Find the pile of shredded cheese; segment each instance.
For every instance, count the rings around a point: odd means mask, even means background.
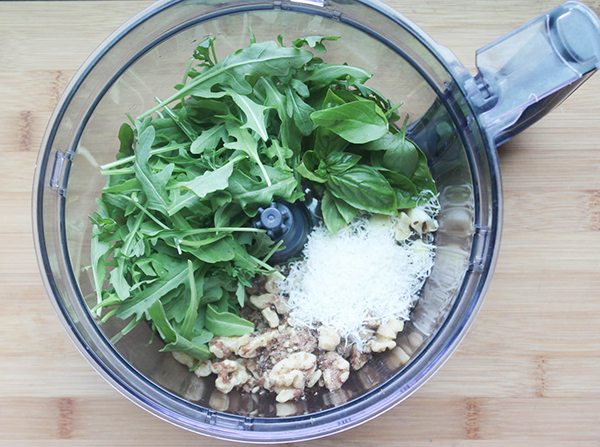
[[[365,324],[376,319],[384,322],[392,318],[407,320],[420,291],[433,266],[434,246],[421,240],[398,242],[394,239],[393,218],[383,224],[381,220],[359,216],[347,227],[332,235],[324,226],[317,227],[311,234],[304,250],[305,258],[290,265],[290,274],[280,284],[281,291],[288,296],[292,319],[295,325],[314,327],[320,324],[334,328],[349,343],[355,343],[360,350],[363,344],[361,335],[367,335]],[[433,214],[438,210],[426,210]]]

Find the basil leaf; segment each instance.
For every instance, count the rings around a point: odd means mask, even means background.
[[[314,151],[307,151],[304,155],[300,164],[296,167],[296,171],[300,173],[303,177],[309,180],[319,183],[325,183],[328,177],[319,175],[314,172],[318,169],[320,161],[321,161]]]
[[[376,170],[378,170],[388,181],[393,188],[396,194],[396,208],[401,209],[406,209],[415,207],[417,204],[418,193],[416,187],[411,181],[411,180],[399,173],[382,168]]]
[[[347,224],[345,220],[337,208],[332,196],[329,192],[326,192],[323,197],[321,205],[321,212],[326,226],[331,233],[336,233]]]
[[[360,160],[362,156],[358,155],[344,152],[338,152],[329,154],[325,160],[327,167],[327,171],[333,174],[338,174],[342,173],[346,171],[357,164]]]
[[[432,175],[429,169],[427,159],[423,152],[419,150],[418,153],[419,155],[417,168],[414,174],[411,178],[412,183],[422,192],[427,190],[431,191],[435,194],[437,194],[437,189],[434,182]]]
[[[325,109],[334,107],[345,104],[346,102],[332,90],[328,89],[327,93],[323,101],[322,105],[322,109]],[[338,91],[338,93],[340,92],[342,91]]]
[[[377,172],[374,168],[363,165],[357,165],[340,174],[332,174],[326,184],[328,190],[336,197],[344,201],[355,208],[373,213],[386,214],[392,214],[396,212],[395,205],[396,196],[393,189],[383,175]]]
[[[371,161],[374,166],[383,167],[401,174],[409,178],[413,176],[418,166],[419,160],[419,151],[416,145],[411,141],[404,137],[402,133],[394,134],[388,132],[382,137],[361,147],[361,149],[369,151],[376,151],[371,156]]]
[[[342,217],[346,224],[349,224],[356,216],[359,210],[340,199],[336,198],[332,196],[333,201],[339,213]]]
[[[218,312],[210,303],[207,307],[206,321],[205,322],[206,328],[216,336],[240,336],[254,331],[254,324],[229,312]]]
[[[335,133],[351,143],[360,144],[369,142],[382,137],[388,130],[389,125],[385,116],[379,107],[373,101],[355,101],[315,112],[310,115],[314,123]]]
[[[318,127],[314,133],[314,151],[320,159],[326,158],[328,154],[335,152],[340,152],[345,150],[349,146],[348,142],[336,134],[322,127]]]

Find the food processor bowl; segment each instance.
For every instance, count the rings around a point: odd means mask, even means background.
[[[598,67],[600,43],[598,18],[582,4],[569,2],[477,52],[478,74],[473,78],[449,51],[436,43],[402,15],[376,0],[291,0],[279,1],[167,0],[156,3],[124,24],[91,55],[69,84],[55,110],[43,140],[36,169],[33,202],[35,244],[44,283],[56,311],[69,336],[92,366],[123,395],[153,414],[185,429],[222,439],[247,442],[270,443],[300,441],[329,435],[365,422],[407,398],[442,366],[467,332],[481,306],[498,253],[501,230],[502,191],[496,146],[531,124],[563,100]],[[305,35],[340,36],[340,40],[328,43],[326,62],[355,64],[375,74],[368,83],[396,103],[403,101],[400,113],[409,115],[409,135],[426,153],[438,189],[441,208],[434,268],[419,301],[398,341],[410,359],[393,350],[382,354],[355,373],[339,391],[313,393],[297,401],[279,404],[272,395],[245,394],[235,390],[226,395],[216,390],[212,378],[199,378],[160,349],[164,346],[158,339],[150,343],[151,329],[141,324],[121,339],[118,335],[128,322],[114,317],[103,324],[88,310],[96,304],[91,265],[91,226],[88,216],[98,209],[95,201],[106,181],[98,166],[113,161],[119,146],[117,135],[126,113],[136,116],[154,105],[154,97],[169,97],[195,47],[208,36],[215,36],[217,53],[221,57],[249,44],[249,27],[258,41],[273,40],[282,33],[286,42]]]

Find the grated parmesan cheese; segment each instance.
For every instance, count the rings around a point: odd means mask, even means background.
[[[348,343],[354,343],[362,350],[363,338],[369,334],[364,325],[375,317],[383,322],[393,318],[407,320],[420,291],[433,266],[434,245],[420,239],[398,243],[394,237],[394,217],[374,216],[370,219],[360,215],[349,225],[334,235],[323,226],[316,227],[309,237],[304,251],[305,259],[290,264],[290,273],[279,285],[281,291],[289,297],[290,314],[295,325],[314,327],[319,324],[335,328]],[[429,205],[426,210],[433,215],[437,210]]]

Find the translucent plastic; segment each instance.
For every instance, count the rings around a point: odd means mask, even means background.
[[[216,437],[240,441],[268,443],[304,440],[328,435],[367,421],[408,397],[444,363],[468,330],[482,302],[494,266],[500,235],[502,203],[498,161],[493,143],[502,126],[486,126],[482,113],[495,110],[484,100],[500,92],[485,89],[486,72],[473,79],[448,50],[436,44],[402,16],[377,1],[313,1],[270,2],[161,1],[134,18],[108,39],[90,58],[70,83],[50,122],[38,159],[33,200],[35,238],[42,275],[52,302],[69,335],[90,363],[121,393],[155,415],[187,429]],[[401,112],[410,114],[410,135],[426,153],[440,193],[441,207],[435,267],[411,319],[398,341],[412,356],[407,364],[392,352],[385,353],[354,374],[341,390],[316,394],[294,403],[277,404],[271,396],[241,394],[235,391],[226,396],[216,391],[211,378],[197,378],[167,353],[159,353],[160,340],[149,344],[150,329],[141,325],[113,345],[109,341],[127,323],[116,318],[99,325],[87,309],[96,303],[89,266],[91,226],[87,216],[98,209],[95,200],[106,180],[100,174],[99,165],[113,161],[118,148],[117,132],[128,111],[134,117],[154,104],[154,96],[167,97],[179,81],[193,48],[208,35],[217,36],[217,52],[223,56],[248,44],[247,27],[251,27],[258,40],[273,39],[282,32],[287,41],[303,35],[337,35],[343,38],[328,45],[327,61],[361,65],[375,74],[369,83],[395,102],[404,101]],[[485,70],[501,85],[501,71],[493,71],[488,63]]]

